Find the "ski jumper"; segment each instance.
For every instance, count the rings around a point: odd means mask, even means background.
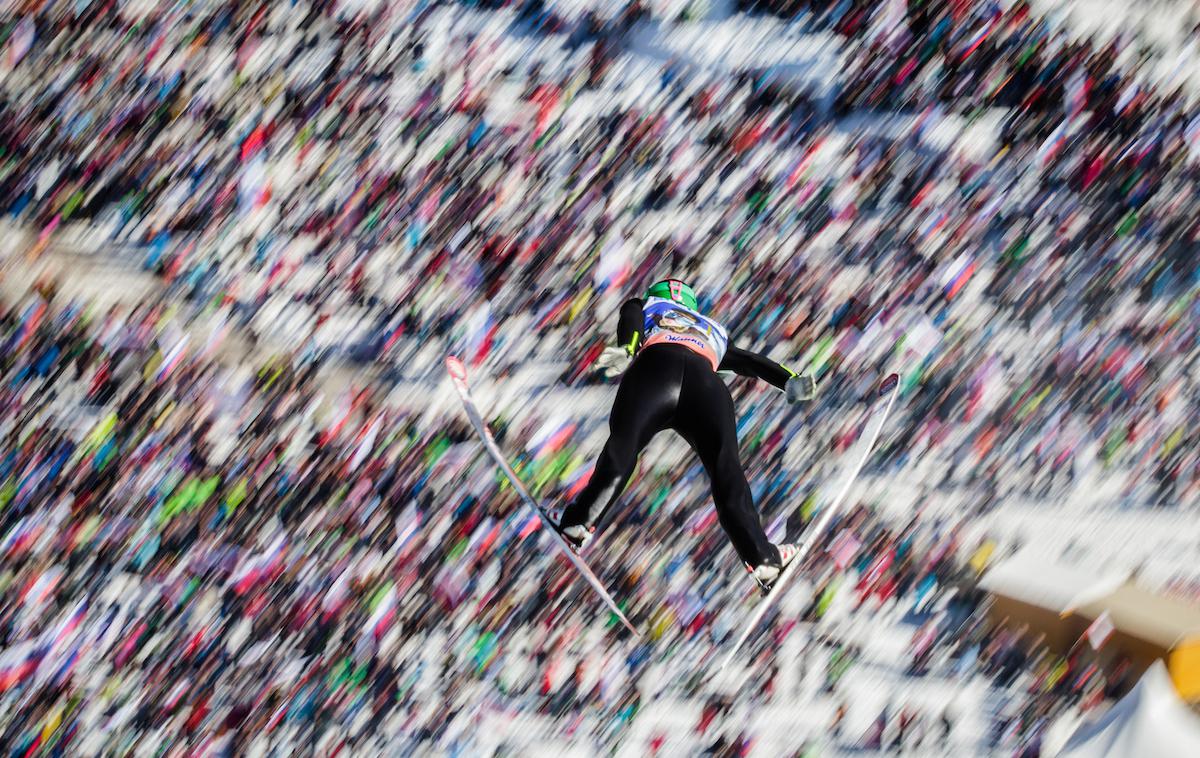
[[[656,433],[671,428],[687,441],[696,452],[707,472],[719,520],[740,558],[750,566],[780,563],[779,552],[765,534],[740,460],[735,411],[731,394],[716,371],[727,371],[764,380],[781,389],[795,373],[764,356],[729,345],[725,328],[693,309],[671,300],[654,297],[629,299],[621,306],[617,340],[635,357],[622,376],[610,416],[610,433],[587,485],[564,510],[561,526],[595,526],[620,496],[634,470],[640,453]]]

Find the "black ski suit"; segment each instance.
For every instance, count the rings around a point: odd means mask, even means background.
[[[635,468],[639,454],[654,435],[668,428],[678,432],[696,451],[708,475],[719,520],[740,558],[751,566],[780,563],[778,549],[767,539],[739,458],[735,408],[728,388],[705,356],[677,344],[651,344],[639,350],[621,378],[610,416],[610,434],[586,486],[564,511],[560,526],[596,525],[620,496]],[[793,372],[766,357],[728,345],[717,369],[762,379],[782,390]],[[634,298],[622,304],[618,326],[618,342],[623,345],[640,345],[643,326],[643,300]]]

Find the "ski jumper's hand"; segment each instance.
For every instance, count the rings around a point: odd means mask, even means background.
[[[789,404],[795,404],[809,401],[815,396],[817,387],[815,376],[809,370],[804,373],[790,377],[785,384],[785,390]]]
[[[606,378],[615,378],[627,369],[641,342],[642,335],[643,301],[639,298],[632,298],[624,302],[620,311],[617,332],[618,345],[605,347],[595,363],[603,370]]]
[[[626,348],[617,346],[609,346],[604,348],[596,362],[597,366],[601,368],[606,378],[613,378],[623,373],[632,361],[632,355]]]
[[[807,370],[799,374],[765,356],[730,345],[718,370],[731,371],[740,375],[764,380],[786,393],[788,402],[793,404],[810,400],[815,396],[817,387],[815,375],[811,371]]]

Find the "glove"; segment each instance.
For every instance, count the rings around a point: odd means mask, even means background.
[[[605,377],[611,379],[624,372],[632,360],[632,356],[625,348],[616,346],[604,347],[595,364],[602,369]]]
[[[803,373],[789,378],[785,385],[785,390],[788,402],[792,404],[809,401],[815,396],[817,387],[815,376],[810,372],[806,371]]]

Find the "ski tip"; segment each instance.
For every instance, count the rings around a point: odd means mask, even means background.
[[[462,381],[466,381],[466,370],[464,365],[458,357],[453,355],[448,355],[444,362],[447,369],[452,378]]]
[[[896,388],[899,382],[899,374],[894,372],[889,374],[881,380],[879,387],[878,394],[881,396],[888,394]]]

